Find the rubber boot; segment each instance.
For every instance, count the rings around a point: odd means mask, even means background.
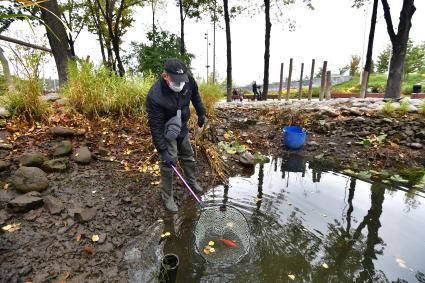
[[[173,173],[170,168],[164,167],[166,166],[161,166],[161,181],[162,191],[161,196],[164,203],[165,209],[172,213],[177,213],[178,209],[173,197],[173,184],[172,186],[173,178]]]
[[[193,161],[182,161],[181,164],[183,168],[185,174],[186,180],[190,186],[195,192],[199,194],[203,193],[203,190],[196,180],[196,163]]]

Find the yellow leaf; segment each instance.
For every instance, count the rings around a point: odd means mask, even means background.
[[[8,232],[12,232],[16,231],[20,229],[20,223],[16,223],[18,224],[10,224],[2,227],[2,230]]]
[[[79,153],[77,153],[76,152],[75,157],[78,157],[79,155]]]
[[[323,267],[326,269],[330,268],[329,267],[326,263],[323,263],[322,266]]]
[[[215,243],[214,242],[214,241],[210,241],[209,240],[208,245],[212,247],[212,245],[213,247]]]
[[[165,232],[165,233],[161,235],[161,238],[167,237],[171,236],[171,233],[169,232]]]
[[[81,235],[79,235],[81,234],[77,235],[76,240],[78,243],[81,239]]]
[[[292,280],[296,279],[295,278],[295,275],[291,274],[289,274],[288,277]]]
[[[206,249],[203,250],[204,254],[208,255],[210,252],[210,250]]]
[[[210,248],[209,251],[210,253],[214,253],[215,251],[215,249],[214,248]]]
[[[92,240],[93,242],[97,242],[99,240],[99,236],[97,235],[92,235]]]

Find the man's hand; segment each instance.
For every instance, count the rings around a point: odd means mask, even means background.
[[[198,125],[201,129],[204,125],[205,123],[205,117],[204,115],[202,116],[198,116]]]
[[[167,166],[170,167],[173,165],[174,166],[176,165],[173,159],[170,154],[169,154],[167,150],[160,152],[160,158],[162,163]]]

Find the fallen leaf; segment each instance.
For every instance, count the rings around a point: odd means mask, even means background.
[[[326,218],[328,216],[326,214],[322,214],[322,216]]]
[[[76,240],[78,243],[81,239],[81,234],[79,234],[78,236],[77,234]]]
[[[214,248],[210,248],[209,252],[212,253],[216,252],[215,251],[215,249]]]
[[[84,252],[86,252],[88,254],[93,254],[94,250],[93,247],[89,246],[85,246],[84,248]]]
[[[215,243],[214,242],[214,241],[210,241],[209,240],[208,245],[212,247],[212,245],[213,247]]]
[[[20,223],[16,223],[18,224],[10,224],[2,227],[2,230],[6,232],[14,232],[20,229]]]
[[[204,254],[208,255],[210,252],[208,249],[205,249],[203,250]]]
[[[99,241],[99,236],[95,234],[93,235],[92,236],[92,241],[95,242]]]
[[[329,267],[326,263],[323,263],[322,266],[323,267],[326,269],[330,268]]]
[[[161,235],[161,238],[167,237],[171,236],[171,233],[169,232],[165,232],[165,233]]]
[[[4,190],[8,190],[10,185],[9,183],[6,183],[3,188]]]
[[[296,279],[295,278],[295,275],[291,274],[289,274],[288,277],[292,280]]]
[[[402,259],[398,258],[396,258],[396,261],[399,266],[403,268],[407,268],[406,262]]]

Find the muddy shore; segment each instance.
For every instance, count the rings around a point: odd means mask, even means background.
[[[0,157],[2,163],[0,175],[0,228],[13,223],[16,228],[0,232],[0,282],[58,282],[62,280],[69,282],[127,282],[127,269],[123,259],[123,246],[153,222],[166,215],[159,198],[160,193],[157,158],[150,141],[150,135],[143,125],[130,122],[93,125],[81,120],[69,119],[62,114],[57,114],[55,120],[45,124],[35,125],[21,124],[15,119],[6,119],[0,129],[1,148]],[[237,141],[250,153],[260,152],[263,156],[284,156],[292,151],[282,148],[282,126],[296,124],[304,127],[309,131],[306,145],[295,153],[319,162],[325,162],[339,170],[349,169],[355,172],[369,170],[376,172],[383,170],[396,174],[406,168],[423,168],[425,164],[425,119],[417,110],[420,102],[411,103],[416,108],[406,113],[395,112],[384,114],[381,110],[383,103],[371,99],[367,100],[340,100],[328,104],[308,103],[244,103],[218,104],[214,118],[209,119],[210,128],[205,130],[204,138],[217,148],[227,166],[228,175],[249,174],[249,165],[240,164],[241,154],[228,153],[217,144]],[[21,157],[29,152],[38,152],[45,159],[37,165],[46,171],[48,187],[39,192],[26,195],[14,185],[18,168],[25,160]],[[199,181],[207,190],[220,183],[202,151],[196,146],[199,169]],[[175,179],[177,204],[182,206],[190,197]],[[71,141],[72,151],[61,156],[53,156],[61,141]],[[47,171],[44,162],[66,157],[63,166]],[[86,164],[75,153],[86,147],[90,152],[91,157]],[[72,133],[53,134],[52,129],[58,126],[72,129]],[[16,202],[16,198],[27,196],[24,202]]]

